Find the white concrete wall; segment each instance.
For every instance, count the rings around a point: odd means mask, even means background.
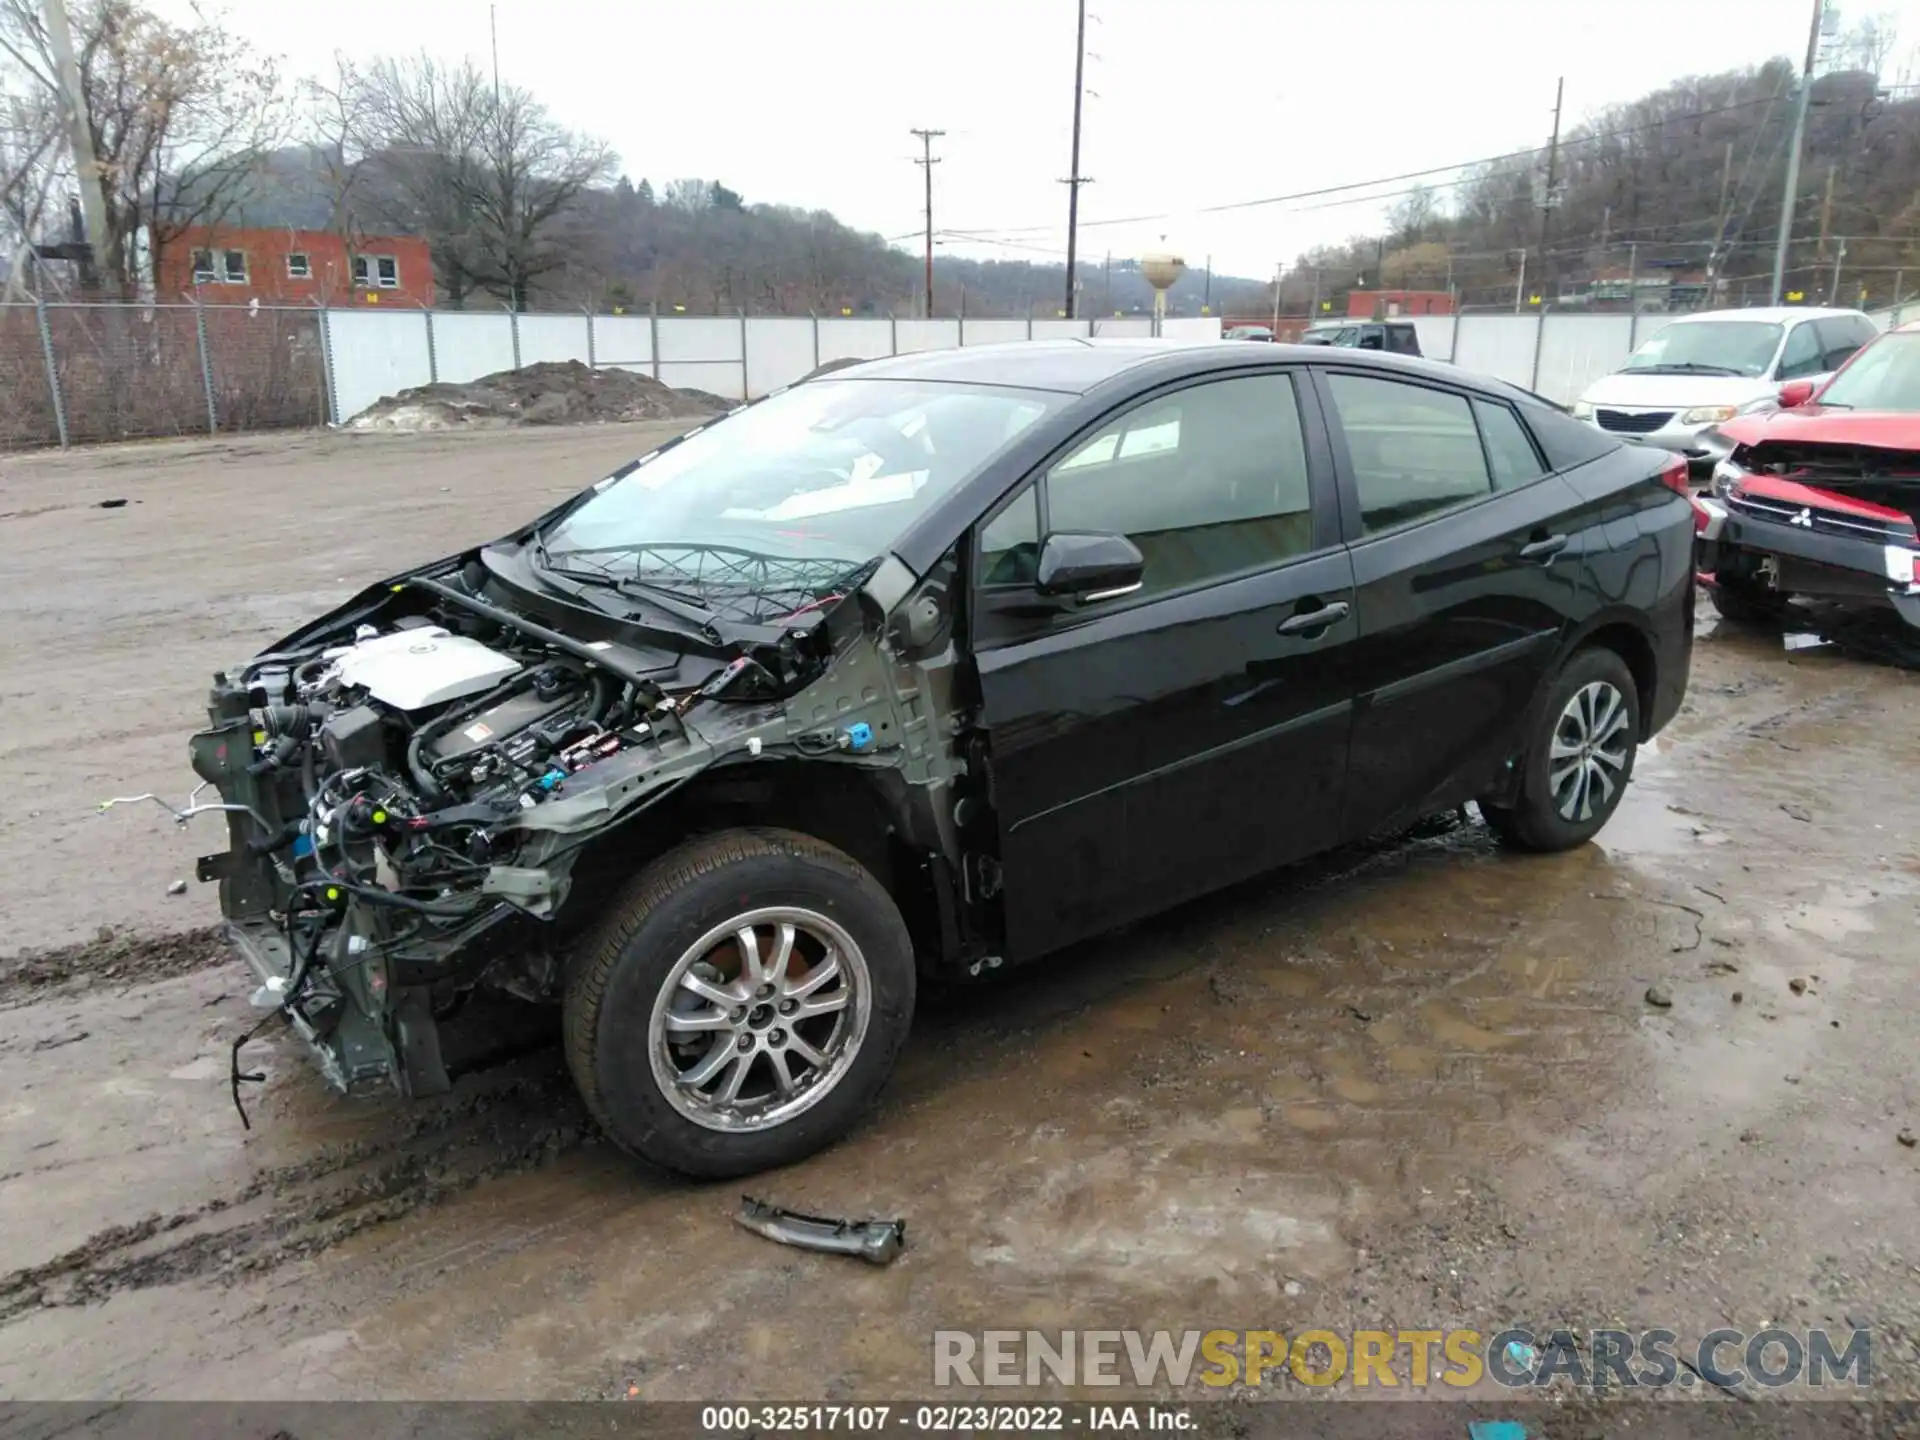
[[[359,310],[328,310],[326,324],[337,421],[353,416],[382,398],[406,389],[428,384],[432,380],[426,317],[422,312]]]
[[[512,316],[506,313],[435,312],[433,320],[438,379],[443,382],[462,383],[514,368]]]
[[[526,315],[519,317],[520,362],[523,366],[537,363],[575,361],[591,364],[587,316],[549,315]]]
[[[786,317],[720,317],[623,315],[591,320],[595,363],[656,375],[668,385],[700,388],[734,400],[758,396],[800,379],[818,363],[952,347],[963,342],[958,318]],[[1537,391],[1567,403],[1670,323],[1667,315],[1597,315],[1550,312],[1413,317],[1424,354]],[[333,341],[331,361],[340,420],[396,390],[429,382],[425,316],[416,312],[327,311]],[[516,318],[503,312],[435,312],[432,321],[438,379],[462,382],[512,367]],[[1082,337],[1146,337],[1152,321],[1130,316],[1072,320],[985,318],[964,321],[965,345]],[[588,358],[586,316],[518,316],[520,363]],[[1169,339],[1204,341],[1220,337],[1218,318],[1169,318],[1163,331]],[[1874,317],[1885,326],[1895,323],[1892,311]],[[1918,304],[1907,308],[1906,318],[1920,318]]]

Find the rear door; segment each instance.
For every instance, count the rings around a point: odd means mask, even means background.
[[[986,518],[975,545],[971,616],[1001,853],[1007,953],[1022,958],[1056,948],[1333,842],[1343,809],[1351,688],[1339,655],[1355,633],[1350,559],[1342,546],[1327,443],[1307,378],[1295,367],[1183,383],[1128,405],[1096,426]],[[1147,560],[1140,589],[1087,604],[1042,599],[1032,589],[1032,558],[1046,532],[1111,531],[1130,536]]]
[[[1351,549],[1360,634],[1351,652],[1356,684],[1353,746],[1343,830],[1350,838],[1469,799],[1487,788],[1511,751],[1524,711],[1552,660],[1563,632],[1583,605],[1579,555],[1586,502],[1546,464],[1516,412],[1505,402],[1420,377],[1330,367],[1319,372]]]

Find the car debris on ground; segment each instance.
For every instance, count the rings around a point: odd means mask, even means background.
[[[743,1196],[735,1219],[738,1224],[777,1243],[834,1254],[850,1255],[876,1265],[888,1265],[902,1252],[906,1225],[903,1219],[856,1221],[807,1215],[768,1204],[750,1196]]]

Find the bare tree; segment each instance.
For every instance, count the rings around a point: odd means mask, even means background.
[[[509,86],[498,91],[471,64],[449,65],[424,56],[407,61],[379,61],[356,76],[355,91],[375,174],[368,187],[388,220],[426,236],[433,251],[437,277],[448,302],[458,306],[477,289],[485,289],[521,309],[538,281],[565,266],[575,203],[588,188],[611,177],[614,158],[607,146],[564,129],[524,90]]]
[[[89,237],[102,281],[130,290],[158,271],[164,252],[190,228],[220,224],[240,201],[262,157],[283,137],[289,117],[277,69],[216,23],[200,17],[193,25],[172,25],[131,0],[83,0],[71,9],[84,112],[103,194],[107,234]],[[51,49],[36,0],[0,0],[0,47],[35,93],[58,94]]]

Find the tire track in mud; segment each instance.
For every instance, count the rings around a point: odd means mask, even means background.
[[[355,1235],[439,1204],[491,1179],[542,1168],[568,1153],[601,1140],[581,1105],[556,1049],[548,1049],[466,1078],[449,1099],[399,1111],[379,1135],[322,1148],[298,1162],[259,1170],[240,1190],[187,1208],[101,1229],[79,1245],[45,1262],[0,1275],[0,1327],[42,1307],[95,1305],[118,1292],[202,1280],[233,1280],[316,1255]]]
[[[69,993],[107,985],[124,987],[172,978],[216,966],[233,958],[220,925],[207,925],[183,932],[135,935],[102,926],[90,940],[52,948],[28,949],[0,958],[0,1008],[10,1008],[61,993]]]

